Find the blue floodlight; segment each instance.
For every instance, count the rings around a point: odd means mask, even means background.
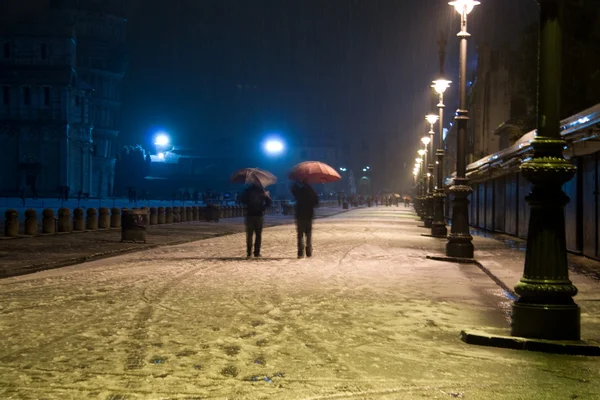
[[[284,148],[284,144],[281,140],[272,138],[274,139],[269,139],[265,142],[264,147],[265,151],[269,154],[274,155],[280,154],[283,152]]]
[[[160,160],[164,160],[165,156],[165,154],[161,152],[162,153],[158,153],[158,157]]]
[[[165,146],[169,144],[170,142],[169,136],[165,133],[164,132],[160,132],[156,134],[154,144],[160,146]]]

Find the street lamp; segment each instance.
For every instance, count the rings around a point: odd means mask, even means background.
[[[427,146],[431,139],[427,136],[421,137],[421,141],[425,147],[423,149],[419,150],[419,154],[423,157],[423,162],[421,165],[421,173],[422,181],[421,183],[422,187],[421,191],[420,208],[420,216],[422,221],[426,221],[428,216],[427,203],[427,199],[428,191],[427,193],[428,185],[428,180],[426,176],[426,172],[428,157]]]
[[[521,172],[532,184],[531,193],[525,198],[530,206],[530,214],[526,253],[523,277],[514,289],[520,298],[512,305],[512,336],[554,340],[580,340],[580,309],[573,299],[578,290],[569,279],[566,245],[564,208],[569,199],[562,190],[562,185],[574,176],[577,169],[562,156],[563,148],[566,143],[560,135],[560,113],[562,9],[567,2],[563,0],[538,0],[540,7],[539,42],[538,99],[537,132],[532,142],[533,156],[521,165]]]
[[[417,194],[415,197],[415,210],[418,215],[422,220],[423,212],[423,200],[422,196],[423,182],[422,166],[425,158],[425,150],[420,148],[417,152],[419,156],[417,163],[418,164],[417,168],[418,174],[418,189]]]
[[[467,31],[467,14],[481,2],[473,0],[458,0],[447,3],[455,7],[461,15],[461,30],[457,35],[460,39],[459,86],[459,107],[456,113],[457,127],[457,143],[456,176],[450,189],[453,196],[453,208],[451,232],[448,236],[448,242],[446,246],[446,255],[451,257],[472,258],[474,254],[474,249],[469,229],[468,212],[468,196],[472,193],[472,189],[468,184],[466,177],[466,134],[468,119],[468,113],[466,101],[466,85],[467,39],[470,35]]]
[[[443,168],[444,148],[443,125],[443,114],[445,106],[443,102],[443,97],[444,93],[449,86],[451,81],[443,79],[439,79],[432,82],[432,86],[439,97],[439,101],[437,105],[439,112],[439,129],[438,148],[436,149],[437,165],[437,189],[434,195],[434,218],[432,224],[431,235],[435,237],[447,237],[447,230],[445,220],[445,193],[443,187]],[[441,73],[443,73],[443,58],[440,62]],[[439,53],[444,53],[441,49]]]
[[[426,166],[428,172],[427,174],[428,180],[427,195],[425,200],[425,204],[426,216],[424,223],[425,227],[431,228],[432,226],[434,210],[434,183],[432,178],[434,170],[433,157],[434,152],[433,149],[434,144],[433,140],[434,134],[433,126],[438,119],[438,116],[433,114],[428,114],[425,118],[430,125],[429,135],[429,139],[428,143],[430,147],[429,146],[428,152],[429,154],[428,163]]]

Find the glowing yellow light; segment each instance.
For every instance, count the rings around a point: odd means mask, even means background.
[[[458,13],[462,15],[463,11],[467,14],[468,14],[472,11],[475,6],[481,4],[480,1],[472,0],[456,0],[448,3],[449,5],[454,6]]]

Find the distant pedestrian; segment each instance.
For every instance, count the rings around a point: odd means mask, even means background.
[[[314,208],[318,205],[319,201],[317,194],[311,186],[306,182],[297,181],[293,186],[291,190],[296,202],[295,207],[295,215],[297,231],[297,242],[298,258],[303,258],[306,250],[306,257],[311,257],[313,253],[312,242],[312,225],[314,217]],[[306,236],[306,247],[304,243],[304,236]]]
[[[245,204],[247,208],[247,215],[245,220],[246,234],[246,256],[249,258],[252,254],[252,248],[254,257],[261,257],[261,251],[262,233],[264,218],[264,213],[267,208],[271,206],[272,200],[263,187],[256,184],[252,184],[246,188],[241,197],[241,203]],[[254,246],[253,250],[253,238],[255,235]]]

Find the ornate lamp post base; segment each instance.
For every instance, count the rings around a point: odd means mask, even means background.
[[[431,228],[431,236],[441,238],[446,238],[448,234],[444,216],[444,198],[446,197],[442,190],[438,189],[434,194],[434,217]]]
[[[512,305],[512,320],[511,335],[526,338],[534,338],[550,340],[580,340],[580,309],[577,304],[563,305],[536,304],[520,303],[518,301]]]
[[[538,135],[532,143],[534,155],[521,166],[522,175],[532,183],[532,189],[526,200],[531,209],[528,234],[524,274],[514,291],[521,297],[513,303],[512,326],[511,335],[520,337],[554,340],[580,340],[580,309],[572,299],[577,293],[577,289],[569,279],[566,245],[564,208],[569,200],[561,186],[575,175],[576,168],[562,157],[562,150],[565,143],[562,139]]]
[[[468,197],[472,192],[471,188],[468,184],[468,180],[464,178],[454,178],[454,185],[450,187],[450,192],[454,195],[453,202],[453,208],[451,232],[448,236],[448,241],[446,247],[446,255],[450,257],[465,258],[473,258],[474,254],[474,247],[472,243],[472,237],[469,232],[468,211],[468,206],[469,202]]]
[[[424,221],[424,225],[427,229],[432,227],[433,219],[433,203],[434,199],[432,195],[427,195],[424,200],[425,204]]]

